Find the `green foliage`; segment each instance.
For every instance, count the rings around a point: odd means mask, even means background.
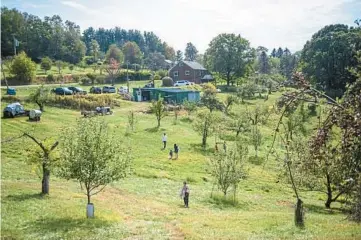
[[[183,55],[182,51],[178,50],[176,53],[175,61],[177,61],[178,62],[183,60]]]
[[[231,107],[239,102],[239,98],[235,95],[227,95],[226,100],[224,102],[224,110],[226,114],[229,114],[229,112],[231,109]]]
[[[59,60],[55,62],[55,66],[56,66],[58,70],[58,74],[61,74],[62,69],[66,68],[65,67],[65,63],[62,61]]]
[[[160,69],[165,69],[165,57],[163,54],[157,52],[149,54],[149,56],[145,59],[145,63],[148,68],[153,71],[162,70]]]
[[[253,62],[255,54],[253,48],[252,50],[250,46],[249,41],[243,38],[239,35],[231,34],[220,34],[211,41],[207,50],[205,54],[207,60],[206,64],[209,70],[218,72],[222,77],[224,79],[226,79],[228,85],[237,77],[245,76],[246,70],[248,66]]]
[[[134,111],[130,111],[128,115],[128,129],[129,131],[134,132],[135,130],[136,125],[137,123],[137,119],[136,119]]]
[[[50,91],[51,90],[43,85],[42,85],[36,89],[36,91],[30,94],[29,99],[32,102],[36,103],[39,107],[40,111],[44,112],[44,106],[47,102],[49,97]]]
[[[47,74],[46,81],[52,83],[53,81],[54,83],[56,79],[55,79],[54,75],[50,74],[48,76]]]
[[[161,119],[165,117],[167,115],[166,108],[163,102],[163,100],[164,99],[160,98],[156,101],[153,100],[150,107],[151,112],[156,116],[157,120],[157,126],[159,129],[160,125]]]
[[[172,87],[174,85],[173,81],[171,77],[163,77],[162,80],[162,86],[165,87]]]
[[[93,61],[95,62],[97,61],[100,49],[98,48],[100,47],[98,43],[94,38],[92,41],[91,39],[91,46],[90,53],[93,57]]]
[[[75,64],[69,64],[68,68],[69,68],[70,71],[73,71],[75,66],[73,65]]]
[[[196,111],[197,107],[197,103],[190,101],[187,100],[183,101],[183,106],[186,111],[187,111],[187,112],[189,116],[192,112]]]
[[[194,45],[190,42],[188,42],[185,51],[185,61],[195,61],[197,57],[198,51]]]
[[[112,107],[116,106],[120,106],[120,99],[119,99],[112,95],[80,95],[64,96],[51,94],[48,98],[47,103],[47,105],[52,106],[63,108],[79,110],[95,110],[96,107],[103,106],[108,106]]]
[[[130,147],[125,147],[124,143],[113,133],[110,132],[109,128],[105,122],[101,121],[98,116],[93,118],[84,118],[78,121],[76,127],[71,127],[63,131],[61,146],[62,147],[60,168],[58,174],[62,177],[78,181],[85,190],[88,197],[88,204],[91,203],[90,198],[93,195],[103,190],[106,185],[112,182],[120,179],[126,177],[130,167],[132,157]]]
[[[52,65],[53,64],[51,59],[48,57],[44,57],[46,58],[42,58],[40,66],[41,66],[41,70],[42,68],[45,72],[46,75],[47,71],[51,69]]]
[[[213,135],[213,134],[216,130],[217,126],[220,121],[221,118],[219,114],[206,111],[199,111],[193,123],[193,128],[198,134],[202,136],[202,146],[205,150],[207,143],[207,138]]]
[[[339,24],[334,25],[329,25],[323,28],[313,35],[311,41],[307,42],[302,51],[301,60],[301,68],[308,79],[320,89],[324,90],[332,97],[340,97],[341,95],[331,95],[329,91],[338,89],[345,91],[346,84],[355,82],[356,78],[347,69],[357,66],[356,52],[361,49],[361,45],[359,44],[361,37],[357,28],[351,28],[345,25]]]
[[[11,65],[10,73],[15,75],[17,79],[21,81],[31,83],[32,80],[35,76],[36,68],[36,64],[28,57],[27,56],[25,52],[21,52],[21,53],[14,57],[14,58]]]
[[[222,192],[226,196],[228,191],[231,186],[235,192],[240,181],[246,177],[246,172],[244,168],[248,153],[248,147],[240,144],[240,142],[236,142],[236,146],[231,147],[227,147],[226,151],[222,150],[217,151],[214,156],[210,158],[209,165],[210,172],[215,181],[215,183]]]
[[[117,61],[117,63],[121,63],[120,64],[124,62],[124,56],[122,52],[117,46],[116,44],[112,44],[111,46],[110,44],[108,51],[106,53],[106,58],[107,62],[110,62],[110,59],[113,59]]]
[[[131,64],[140,64],[142,59],[142,54],[140,49],[138,45],[134,42],[127,42],[123,45],[122,49],[124,57],[124,62],[128,62]]]

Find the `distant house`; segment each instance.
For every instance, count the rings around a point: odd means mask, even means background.
[[[198,84],[203,83],[202,78],[207,75],[210,75],[210,72],[200,64],[198,62],[188,61],[181,61],[177,63],[176,64],[176,65],[169,70],[169,76],[172,78],[174,82],[180,80],[187,80]]]

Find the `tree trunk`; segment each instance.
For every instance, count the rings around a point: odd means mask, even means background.
[[[91,199],[90,192],[87,188],[87,196],[88,204],[92,203],[91,202]]]
[[[304,218],[303,203],[301,199],[297,198],[297,202],[295,212],[295,225],[299,227],[304,227]]]
[[[50,172],[47,168],[47,164],[45,163],[43,163],[43,170],[42,187],[42,194],[49,194],[49,186],[50,176]]]
[[[160,125],[160,119],[157,119],[157,123],[159,124],[157,126],[159,129]]]
[[[331,184],[330,177],[328,173],[326,173],[327,187],[327,199],[325,203],[325,207],[329,209],[331,204],[333,200],[332,199],[332,193]]]

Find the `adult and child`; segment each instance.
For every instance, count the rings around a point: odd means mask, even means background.
[[[169,159],[173,159],[173,154],[175,155],[175,159],[178,159],[179,147],[177,144],[174,144],[173,149],[170,149],[169,155]],[[167,144],[167,137],[166,133],[163,133],[162,138],[163,145],[163,149],[161,150],[164,150],[166,148]]]

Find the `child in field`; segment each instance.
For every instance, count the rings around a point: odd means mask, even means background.
[[[171,148],[169,154],[169,159],[171,160],[173,157],[173,152]]]

